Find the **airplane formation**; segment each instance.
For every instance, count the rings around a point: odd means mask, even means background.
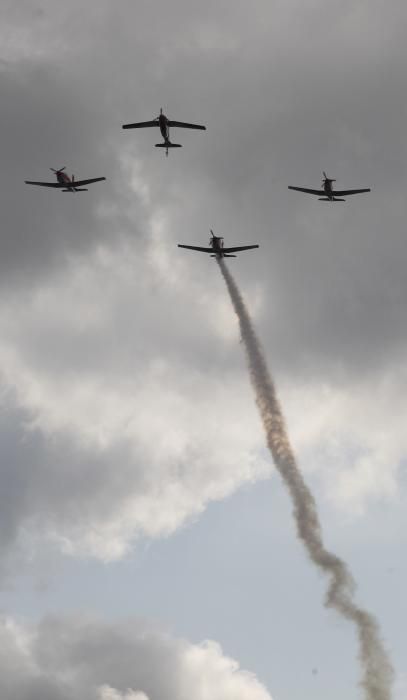
[[[183,144],[173,143],[170,139],[170,127],[184,128],[198,130],[206,130],[206,126],[192,123],[168,119],[161,107],[159,116],[149,121],[122,124],[122,129],[129,129],[159,127],[164,142],[154,145],[160,148],[164,148],[167,157],[170,148],[180,148]],[[104,177],[76,180],[74,175],[70,176],[65,172],[66,167],[58,169],[50,168],[56,177],[56,181],[50,182],[25,180],[25,184],[58,189],[64,192],[81,192],[89,190],[84,186],[107,179]],[[323,171],[322,189],[313,189],[295,186],[288,186],[288,189],[318,196],[319,201],[338,202],[344,202],[347,196],[363,193],[370,192],[370,188],[346,190],[334,190],[332,184],[336,180],[328,177]],[[224,248],[224,237],[215,235],[211,229],[211,236],[208,247],[195,246],[184,244],[178,244],[178,247],[205,253],[217,259],[235,257],[238,252],[259,248],[258,244]]]

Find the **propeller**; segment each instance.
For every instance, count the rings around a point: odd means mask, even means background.
[[[213,230],[210,230],[211,236],[210,240],[210,244],[212,244],[215,239],[219,241],[223,241],[224,239],[223,237],[217,236],[214,234]]]
[[[50,168],[50,170],[56,174],[57,174],[65,170],[66,168],[66,166],[63,167],[57,170],[53,168]]]
[[[337,180],[329,178],[328,177],[325,171],[323,171],[324,181],[334,182]]]

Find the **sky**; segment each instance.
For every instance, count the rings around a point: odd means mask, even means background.
[[[312,568],[296,538],[290,503],[269,456],[251,388],[236,319],[214,260],[176,247],[176,243],[206,245],[210,228],[229,245],[260,244],[228,263],[248,304],[276,385],[299,464],[316,497],[327,543],[348,562],[358,582],[357,600],[376,615],[395,670],[394,700],[406,698],[406,463],[407,313],[405,207],[406,175],[405,4],[394,0],[391,10],[378,0],[335,3],[331,0],[230,2],[146,2],[51,3],[47,0],[0,1],[1,154],[0,305],[0,688],[9,700],[153,700],[190,698],[224,700],[335,700],[361,697],[353,629],[323,606],[325,582]],[[122,131],[122,123],[154,119],[162,108],[169,118],[206,124],[207,132],[173,130],[171,135],[184,146],[164,157],[156,130]],[[324,169],[340,189],[370,187],[372,192],[333,206],[286,188],[290,185],[318,188]],[[107,177],[78,196],[23,185],[25,180],[46,180],[63,165],[78,178]]]

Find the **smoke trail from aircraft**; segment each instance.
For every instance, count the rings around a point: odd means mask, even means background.
[[[267,442],[275,464],[289,492],[293,505],[293,510],[298,536],[303,543],[310,558],[318,568],[330,577],[325,606],[334,608],[345,618],[349,620],[355,625],[359,643],[359,657],[362,668],[361,686],[364,690],[366,700],[390,700],[392,695],[393,669],[381,640],[377,621],[370,613],[359,607],[353,601],[355,583],[345,563],[337,556],[326,549],[324,545],[316,502],[299,469],[289,440],[285,423],[274,385],[265,360],[260,343],[255,333],[250,317],[238,288],[223,259],[217,259],[218,263],[239,321],[241,334],[247,357],[251,381],[255,392],[256,400],[266,434]]]

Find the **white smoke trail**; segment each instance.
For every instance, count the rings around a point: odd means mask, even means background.
[[[268,445],[275,464],[291,496],[298,537],[301,539],[311,559],[330,579],[325,602],[326,606],[334,608],[344,617],[355,624],[359,642],[359,657],[362,667],[361,687],[363,687],[366,700],[390,700],[392,695],[392,687],[394,672],[381,640],[377,621],[371,614],[356,605],[353,601],[355,583],[345,563],[325,548],[315,500],[298,467],[288,436],[282,412],[277,397],[275,388],[262,352],[260,343],[254,331],[250,317],[240,293],[234,280],[222,259],[217,260],[228,289],[234,309],[239,320],[241,334],[247,357],[250,375],[256,398],[256,402],[264,425]]]

